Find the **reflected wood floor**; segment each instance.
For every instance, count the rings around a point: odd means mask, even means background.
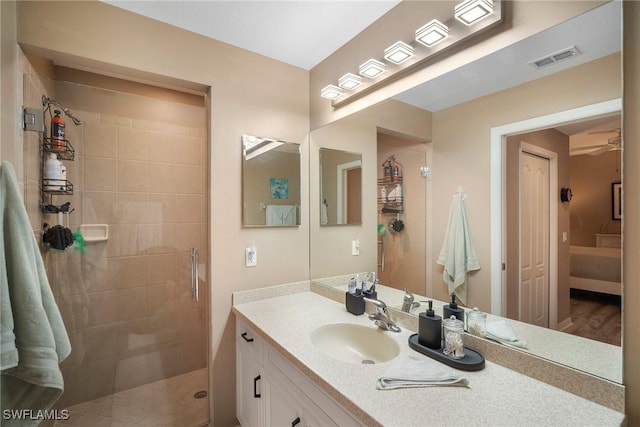
[[[571,334],[619,346],[621,345],[621,297],[619,296],[581,290],[571,289],[571,312],[572,326],[564,331]]]

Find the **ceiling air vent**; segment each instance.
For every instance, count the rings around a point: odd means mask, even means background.
[[[537,69],[550,65],[563,60],[577,56],[581,54],[580,50],[574,46],[570,47],[562,50],[538,59],[529,62],[529,65]]]

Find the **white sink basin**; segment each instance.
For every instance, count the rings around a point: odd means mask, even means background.
[[[359,364],[370,364],[386,362],[396,357],[400,351],[400,347],[396,341],[387,335],[388,333],[376,328],[346,323],[323,325],[311,334],[311,342],[320,350],[328,356],[342,361]]]

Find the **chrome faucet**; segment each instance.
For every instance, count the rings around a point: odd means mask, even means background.
[[[393,322],[390,316],[386,305],[383,301],[366,297],[364,297],[364,300],[373,304],[376,308],[376,313],[368,316],[380,329],[386,330],[394,332],[400,332],[401,329]]]
[[[420,306],[420,302],[415,301],[414,295],[409,291],[405,288],[405,294],[403,300],[403,304],[401,310],[404,312],[409,313],[414,309]]]

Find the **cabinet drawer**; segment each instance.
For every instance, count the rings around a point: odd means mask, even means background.
[[[257,333],[240,318],[236,316],[236,339],[237,347],[240,348],[257,359],[260,364],[262,357],[262,339],[258,333]]]

